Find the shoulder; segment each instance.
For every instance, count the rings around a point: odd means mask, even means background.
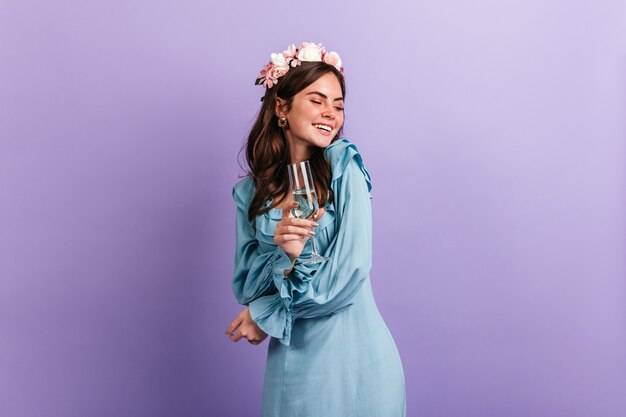
[[[368,191],[371,191],[372,187],[371,178],[364,165],[363,159],[358,150],[357,146],[346,138],[342,138],[330,144],[325,150],[325,155],[331,165],[332,177],[332,182],[339,180],[345,175],[352,177],[362,178],[367,182]]]
[[[251,176],[245,176],[239,180],[235,183],[232,189],[232,195],[233,199],[238,206],[244,208],[248,207],[253,196],[254,196],[255,188],[254,182]]]

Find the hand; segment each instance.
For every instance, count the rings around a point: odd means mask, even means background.
[[[319,209],[317,214],[313,220],[298,219],[291,215],[291,209],[297,206],[298,202],[292,202],[290,206],[282,210],[282,218],[277,224],[275,231],[274,240],[277,245],[279,245],[292,260],[300,256],[308,238],[316,234],[308,228],[318,227],[317,221],[324,215],[325,209],[323,208]]]
[[[226,333],[233,342],[238,342],[242,337],[247,339],[249,343],[256,345],[260,344],[268,335],[262,330],[258,326],[252,319],[248,307],[240,312],[235,320],[230,325],[226,331]]]

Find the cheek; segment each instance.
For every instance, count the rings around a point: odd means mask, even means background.
[[[319,118],[321,112],[319,108],[312,105],[311,106],[307,106],[307,107],[308,108],[304,109],[304,113],[310,118],[312,119],[316,119]]]
[[[343,112],[339,112],[341,113],[338,113],[337,118],[341,126],[343,125],[345,120]]]
[[[315,109],[310,107],[311,106],[303,106],[301,107],[294,110],[296,110],[295,115],[300,121],[309,123],[308,122],[311,120],[315,120],[318,116],[318,114]]]

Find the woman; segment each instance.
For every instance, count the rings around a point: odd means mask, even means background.
[[[263,416],[392,417],[405,415],[405,391],[402,365],[393,338],[380,315],[373,298],[369,275],[371,264],[371,181],[356,146],[341,136],[344,119],[343,107],[345,88],[341,61],[337,52],[328,52],[320,44],[304,43],[297,49],[293,44],[281,54],[273,54],[256,82],[266,88],[263,103],[246,145],[250,174],[235,184],[232,194],[237,206],[237,233],[233,289],[239,303],[247,306],[225,331],[233,342],[245,338],[252,344],[260,344],[267,336],[271,336],[264,382]],[[296,219],[289,214],[292,208],[286,165],[304,160],[310,161],[321,209],[314,220]],[[315,234],[319,253],[331,258],[322,264],[306,265],[300,261],[310,256],[312,247],[309,237]]]

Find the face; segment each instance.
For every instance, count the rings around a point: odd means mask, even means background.
[[[310,85],[294,96],[291,108],[287,113],[283,100],[277,98],[277,113],[286,117],[288,122],[288,128],[284,131],[292,149],[296,149],[300,155],[304,155],[304,150],[313,146],[325,148],[329,145],[343,124],[344,120],[344,103],[340,84],[336,76],[332,73],[326,73]]]

